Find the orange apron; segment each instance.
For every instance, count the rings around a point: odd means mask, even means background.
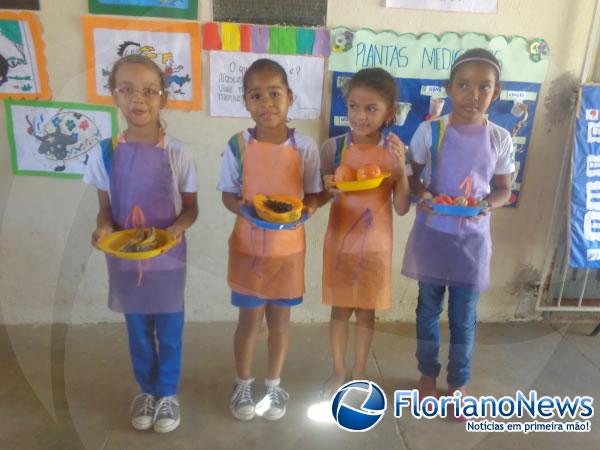
[[[393,182],[387,178],[379,188],[366,191],[342,193],[336,196],[330,210],[329,222],[324,247],[323,290],[323,303],[331,306],[366,309],[388,309],[391,305],[391,275],[393,238],[392,213],[392,198]],[[394,160],[389,151],[380,146],[364,146],[351,143],[342,150],[340,161],[356,170],[363,165],[372,163],[378,164],[383,172],[393,172]]]
[[[238,216],[229,243],[228,284],[231,289],[242,294],[254,296],[265,299],[289,299],[302,296],[304,291],[305,234],[303,225],[291,230],[268,230],[254,226],[243,217]],[[251,202],[255,194],[278,195],[286,195],[303,199],[303,181],[299,151],[292,145],[276,145],[257,141],[252,138],[246,145],[242,162],[242,199]],[[291,131],[291,142],[293,143],[293,131]]]

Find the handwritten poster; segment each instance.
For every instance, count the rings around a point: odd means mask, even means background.
[[[267,57],[280,63],[287,71],[289,85],[294,95],[294,102],[288,113],[290,119],[314,119],[320,117],[322,97],[324,58],[290,55],[264,55],[252,53],[221,51],[211,51],[210,56],[210,115],[224,117],[251,117],[244,107],[243,98],[243,76],[247,68],[257,59]]]
[[[476,13],[497,13],[497,0],[386,0],[386,7],[395,7],[409,9],[434,10]]]

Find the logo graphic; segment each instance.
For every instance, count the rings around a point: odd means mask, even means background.
[[[600,123],[596,122],[588,122],[588,126],[587,141],[589,143],[599,143],[600,141]]]
[[[387,400],[383,391],[376,383],[366,380],[356,380],[345,384],[337,391],[332,401],[332,414],[339,427],[348,431],[355,432],[362,432],[370,430],[380,421],[384,414],[387,406]]]
[[[600,118],[599,110],[597,109],[587,109],[585,110],[586,120],[591,121],[598,121]]]

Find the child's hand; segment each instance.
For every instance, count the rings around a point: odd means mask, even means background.
[[[180,242],[183,236],[185,229],[182,227],[178,225],[174,224],[166,230],[173,239],[178,243]]]
[[[405,151],[406,153],[405,145],[397,135],[391,132],[386,135],[386,141],[389,149],[394,157],[393,178],[399,178],[403,176],[405,170],[406,160]]]
[[[433,198],[433,195],[428,191],[424,191],[424,192],[420,194],[417,203],[418,208],[428,214],[436,214],[434,210],[433,210],[431,206],[431,202]]]
[[[478,220],[482,217],[488,216],[490,213],[490,206],[488,202],[484,200],[479,205],[483,207],[482,208],[478,215],[477,215],[473,217],[469,218],[469,220],[477,221]]]
[[[334,180],[334,175],[324,175],[323,178],[323,185],[325,189],[326,190],[331,194],[333,195],[341,193],[342,191],[336,188],[336,184]]]
[[[310,205],[304,205],[302,209],[303,213],[304,212],[310,217],[316,212],[316,208],[314,206]]]
[[[100,242],[114,231],[112,226],[108,225],[104,226],[102,226],[97,228],[92,234],[91,242],[92,246],[98,248],[98,243]]]
[[[237,215],[241,216],[239,217],[244,217],[241,213],[241,207],[244,206],[248,206],[252,205],[252,202],[249,201],[241,198],[240,197],[237,209]]]

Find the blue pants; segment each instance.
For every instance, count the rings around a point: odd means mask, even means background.
[[[135,377],[143,393],[151,394],[159,398],[173,395],[177,393],[180,378],[182,349],[182,339],[184,319],[184,312],[179,313],[157,314],[125,314],[129,341],[129,348]]]
[[[450,345],[447,381],[450,386],[459,387],[465,386],[470,378],[470,369],[476,326],[476,307],[480,296],[480,292],[462,288],[448,287],[449,295],[448,317],[450,328]],[[416,356],[418,361],[418,368],[421,373],[426,376],[437,378],[440,372],[439,353],[440,341],[439,318],[442,313],[446,286],[419,282],[419,290],[418,305],[416,310],[417,346]]]

